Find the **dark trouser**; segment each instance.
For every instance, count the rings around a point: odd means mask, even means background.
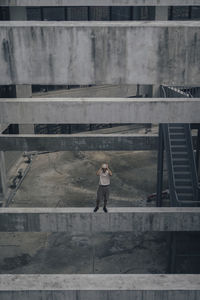
[[[104,185],[99,185],[97,192],[97,197],[96,206],[100,207],[99,206],[100,201],[104,201],[104,206],[106,206],[107,202],[109,199],[109,185],[103,186]]]

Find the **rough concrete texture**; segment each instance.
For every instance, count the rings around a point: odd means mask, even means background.
[[[110,275],[106,274],[100,275],[94,275],[90,274],[84,275],[45,275],[38,274],[34,275],[0,275],[0,291],[11,289],[15,291],[24,290],[70,290],[83,290],[96,291],[100,290],[117,291],[127,290],[134,291],[146,291],[150,290],[154,291],[158,290],[175,291],[179,290],[186,291],[200,291],[200,275],[135,275],[116,275]]]
[[[200,98],[191,98],[189,102],[187,98],[146,98],[144,99],[138,98],[133,99],[121,98],[53,98],[49,99],[45,98],[38,98],[8,99],[0,98],[0,122],[4,123],[29,124],[61,124],[92,124],[103,123],[107,124],[112,123],[143,123],[196,123],[200,123],[200,117],[199,113],[200,109]]]
[[[1,21],[0,26],[0,43],[1,47],[0,54],[0,84],[44,84],[48,85],[65,84],[75,85],[79,84],[159,84],[182,85],[200,85],[199,67],[200,59],[198,50],[200,46],[200,22],[194,21],[162,21],[106,22],[83,22],[17,21]]]
[[[125,233],[100,233],[92,235],[69,235],[65,233],[32,233],[1,233],[0,238],[0,249],[1,253],[0,260],[0,274],[7,274],[92,274],[90,273],[99,274],[163,274],[170,273],[171,255],[171,233],[167,232],[149,232],[143,233],[139,232]],[[200,247],[199,238],[199,233],[194,233],[177,232],[177,252],[183,256],[177,256],[175,268],[174,272],[178,274],[199,274],[200,270],[200,259],[198,256]]]
[[[140,274],[151,273],[168,273],[170,251],[166,251],[169,247],[170,233],[160,233],[156,232],[141,233],[137,232],[129,233],[100,233],[93,235],[69,235],[65,233],[1,233],[0,240],[0,248],[1,252],[0,261],[0,273],[3,274],[13,273],[18,274],[50,274],[54,273],[59,274],[92,273],[101,274],[136,273]],[[187,271],[192,273],[187,266]]]
[[[28,298],[31,299],[69,299],[74,300],[91,299],[108,299],[113,300],[128,299],[161,300],[171,299],[182,300],[196,300],[200,295],[200,275],[108,275],[106,274],[100,275],[40,275],[0,275],[0,286],[1,294],[5,299],[12,300],[17,299],[24,300]]]
[[[93,209],[89,208],[22,208],[2,208],[0,211],[0,231],[6,232],[13,232],[17,231],[22,232],[26,231],[37,232],[66,232],[70,234],[76,234],[106,232],[130,232],[134,231],[138,232],[155,231],[200,231],[200,208],[134,208],[128,207],[126,208],[110,208],[109,213],[105,214],[104,212],[93,213]]]
[[[129,152],[124,151],[120,152],[114,151],[106,152],[76,152],[64,151],[66,152],[49,153],[36,156],[29,172],[15,196],[12,206],[23,207],[86,207],[95,205],[96,197],[96,192],[98,185],[98,178],[96,175],[96,171],[104,161],[108,162],[113,173],[111,180],[111,186],[110,199],[108,205],[109,207],[130,206],[145,206],[148,195],[156,191],[156,170],[157,156],[156,152],[141,151]],[[164,180],[164,189],[167,185],[165,175]]]
[[[192,5],[199,6],[200,4],[199,0],[47,0],[0,0],[0,5],[5,6],[187,6]]]

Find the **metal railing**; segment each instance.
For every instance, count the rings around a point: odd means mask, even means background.
[[[168,153],[167,158],[168,163],[167,165],[168,169],[168,173],[172,175],[173,176],[168,176],[169,180],[170,192],[170,198],[172,205],[172,206],[176,206],[176,204],[180,204],[178,205],[181,206],[178,197],[176,190],[175,183],[174,173],[172,163],[172,156],[171,149],[168,136],[169,136],[169,128],[168,124],[162,124],[162,126],[164,137],[165,145],[167,153]],[[172,196],[171,194],[172,192]]]
[[[169,137],[169,128],[168,124],[163,124],[162,128],[163,128],[165,143],[169,156],[168,159],[168,168],[169,172],[172,176],[173,177],[169,176],[169,184],[172,189],[173,193],[173,198],[179,205],[184,204],[199,204],[200,206],[200,185],[199,185],[197,173],[195,161],[193,150],[193,146],[190,125],[184,124],[184,126],[189,157],[190,164],[192,171],[192,176],[194,192],[195,197],[193,198],[196,200],[187,201],[183,200],[179,201],[175,186],[175,182],[174,173],[172,165],[172,159],[171,148],[167,134]],[[161,93],[162,97],[167,98],[176,98],[174,97],[181,98],[191,98],[200,96],[200,87],[195,87],[173,86],[168,86],[162,85],[161,88]]]

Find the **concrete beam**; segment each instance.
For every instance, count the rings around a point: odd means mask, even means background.
[[[97,213],[93,213],[93,208],[63,208],[0,208],[0,232],[66,232],[71,235],[78,234],[104,232],[129,232],[138,231],[142,232],[151,231],[200,231],[200,208],[145,208],[128,207],[122,208],[109,208],[109,213],[105,214],[102,210]]]
[[[50,299],[60,299],[81,300],[85,299],[90,300],[97,299],[95,300],[108,299],[113,300],[132,299],[155,300],[167,299],[184,300],[197,300],[200,296],[200,275],[189,274],[185,275],[143,274],[142,275],[138,274],[84,274],[38,274],[32,275],[24,274],[6,275],[0,275],[0,295],[1,299],[12,300],[37,300],[41,299],[45,300]]]
[[[0,85],[17,84],[71,85],[106,84],[150,84],[189,85],[200,85],[200,74],[199,70],[200,60],[198,49],[200,48],[200,21],[167,21],[101,22],[87,22],[15,21],[0,21]]]
[[[19,136],[13,135],[0,135],[0,151],[66,151],[136,151],[141,150],[145,151],[157,150],[158,139],[158,135],[142,134],[144,135],[136,134],[90,134],[86,135],[81,134],[59,135],[43,135],[39,134],[37,135],[23,135]]]
[[[199,6],[200,4],[199,0],[47,0],[0,0],[0,5],[3,6],[37,6],[190,6]]]
[[[113,123],[200,123],[200,98],[192,98],[188,100],[188,98],[135,98],[131,99],[123,98],[53,98],[42,98],[8,99],[0,98],[0,123],[29,124],[42,124],[59,123],[80,124]]]

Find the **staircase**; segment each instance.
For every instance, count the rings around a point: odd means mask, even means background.
[[[195,162],[194,157],[192,141],[190,126],[189,124],[163,124],[162,126],[164,134],[164,140],[166,152],[166,159],[168,170],[170,197],[172,206],[199,206],[200,203],[199,198],[199,192],[198,181]]]

